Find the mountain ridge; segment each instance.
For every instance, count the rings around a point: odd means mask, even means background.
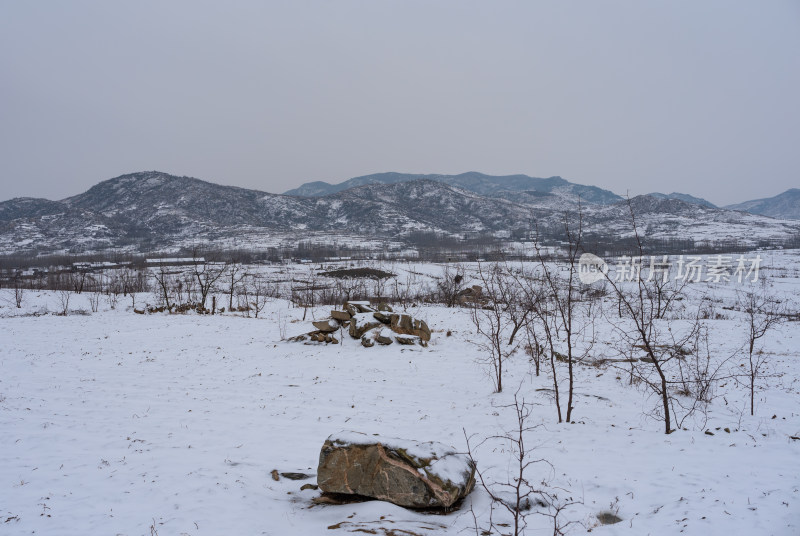
[[[439,174],[410,174],[394,172],[387,172],[355,177],[336,184],[332,184],[322,181],[306,183],[297,188],[286,191],[283,195],[311,197],[321,197],[355,187],[371,184],[392,184],[417,180],[432,180],[483,195],[498,195],[506,192],[525,191],[536,191],[546,193],[559,192],[563,195],[569,195],[591,203],[607,204],[620,201],[622,197],[610,191],[593,186],[582,185],[570,182],[559,176],[545,178],[533,177],[521,174],[495,176],[473,171],[455,175]]]
[[[771,197],[752,200],[723,207],[729,210],[739,210],[771,217],[781,218],[800,219],[800,189],[796,188],[791,188],[781,193]]]
[[[0,203],[0,253],[104,250],[108,249],[143,250],[186,247],[199,242],[216,244],[220,248],[262,248],[281,243],[293,245],[313,234],[324,241],[339,236],[355,242],[377,238],[402,241],[412,233],[422,231],[461,237],[468,235],[525,236],[534,225],[552,234],[563,228],[563,215],[582,207],[586,231],[612,239],[630,234],[628,200],[602,204],[584,200],[571,183],[557,176],[537,181],[538,189],[515,191],[505,187],[531,185],[528,176],[505,176],[509,180],[497,182],[493,177],[473,172],[456,180],[474,189],[461,188],[429,176],[411,181],[396,180],[407,176],[387,176],[391,182],[372,182],[323,196],[290,196],[212,183],[204,180],[152,171],[127,174],[97,183],[83,193],[57,201],[33,198],[17,198]],[[690,203],[672,195],[663,197],[639,196],[630,199],[638,222],[648,238],[704,240],[751,241],[800,235],[800,223]],[[490,194],[474,192],[480,187]]]

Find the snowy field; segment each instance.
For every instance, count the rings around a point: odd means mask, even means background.
[[[769,367],[757,390],[755,416],[750,416],[747,389],[733,378],[718,384],[713,401],[671,435],[664,434],[663,423],[649,416],[659,401],[612,366],[576,365],[573,423],[557,423],[548,368],[535,377],[528,355],[520,349],[508,359],[503,392],[494,394],[468,309],[418,303],[407,310],[428,323],[434,335],[429,346],[364,347],[346,336],[341,345],[309,345],[281,340],[311,330],[309,319],[326,317],[332,307],[316,307],[302,322],[303,310],[276,298],[256,319],[237,314],[134,314],[129,299],[122,299],[113,311],[104,301],[93,314],[86,293],[72,296],[67,317],[53,314],[62,308],[56,292],[28,291],[19,310],[9,289],[0,292],[0,534],[87,535],[325,535],[364,534],[397,535],[476,534],[475,523],[486,526],[491,502],[479,486],[457,510],[446,515],[416,512],[378,501],[336,505],[313,504],[320,491],[299,488],[317,480],[273,480],[271,471],[315,474],[321,445],[329,435],[343,430],[446,443],[466,451],[465,433],[470,436],[478,466],[488,479],[502,480],[514,469],[510,454],[501,442],[480,440],[513,429],[515,415],[507,406],[516,395],[532,404],[531,425],[541,425],[526,434],[533,458],[547,461],[529,467],[527,476],[567,506],[559,516],[568,534],[800,535],[800,322],[784,321],[762,340]],[[712,356],[730,356],[745,344],[742,315],[729,309],[736,285],[692,284],[687,307],[709,297],[718,312],[707,320]],[[784,299],[795,299],[800,288],[797,251],[771,255],[762,273]],[[611,353],[611,331],[598,319],[593,359]],[[530,514],[526,534],[553,534],[552,518]],[[441,274],[441,265],[408,267],[418,274]],[[622,521],[603,526],[597,516],[611,512]],[[154,298],[139,295],[136,307]],[[504,523],[503,513],[495,510],[495,522]]]

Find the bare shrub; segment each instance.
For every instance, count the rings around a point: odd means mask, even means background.
[[[490,498],[490,511],[487,519],[482,525],[472,511],[476,533],[484,535],[498,534],[502,535],[511,534],[518,536],[524,534],[528,526],[528,518],[533,515],[543,516],[551,519],[554,536],[562,535],[574,521],[563,521],[560,516],[565,509],[580,502],[571,497],[561,500],[558,495],[561,490],[550,487],[549,483],[554,473],[552,465],[546,459],[534,457],[535,448],[529,445],[528,436],[542,424],[534,425],[530,423],[533,411],[533,405],[527,402],[516,393],[512,404],[501,407],[512,411],[515,419],[513,428],[479,441],[475,448],[471,444],[471,439],[464,430],[467,447],[467,455],[476,468],[477,481],[480,487]],[[474,449],[488,442],[498,445],[494,448],[509,454],[509,473],[507,480],[492,480],[480,467],[474,456]],[[495,520],[494,512],[498,509],[505,512],[510,522],[502,522]],[[531,474],[533,467],[546,466],[546,474]]]
[[[59,315],[63,316],[67,316],[69,313],[69,306],[72,293],[70,290],[65,289],[57,291],[57,295],[59,302]]]
[[[13,287],[14,293],[13,297],[16,308],[21,308],[24,298],[25,294],[25,290],[18,275],[13,278]]]
[[[87,294],[89,303],[90,305],[91,311],[95,313],[98,312],[99,308],[100,299],[102,295],[99,291],[92,291]]]
[[[461,285],[465,275],[465,271],[463,266],[458,264],[452,265],[446,263],[442,276],[437,279],[436,286],[436,291],[435,300],[449,307],[453,307],[458,304],[459,292],[461,289]]]

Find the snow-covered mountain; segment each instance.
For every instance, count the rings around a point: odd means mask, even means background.
[[[726,206],[725,209],[744,211],[776,218],[793,219],[800,219],[800,189],[793,188],[773,197],[748,201],[742,203]]]
[[[621,197],[614,193],[594,186],[588,186],[572,183],[560,177],[538,178],[520,174],[503,176],[494,176],[476,172],[469,172],[456,175],[426,174],[428,175],[388,172],[356,177],[337,184],[331,184],[320,181],[306,183],[295,189],[287,191],[284,195],[303,196],[324,196],[355,187],[373,184],[382,184],[386,185],[419,180],[428,180],[445,183],[451,186],[486,196],[501,196],[513,192],[536,192],[544,194],[551,194],[574,198],[579,197],[589,203],[607,204],[621,201]]]
[[[480,174],[466,174],[448,179],[470,188],[457,187],[439,179],[394,180],[400,175],[322,196],[290,196],[234,187],[154,171],[128,174],[99,183],[83,193],[60,201],[20,198],[0,203],[0,253],[71,251],[78,252],[117,249],[145,251],[203,244],[232,249],[295,244],[313,234],[323,238],[344,237],[352,243],[374,239],[402,241],[413,231],[428,231],[463,237],[464,233],[505,234],[530,231],[533,225],[555,236],[563,226],[563,213],[576,211],[580,199],[586,231],[610,240],[630,234],[630,213],[627,202],[604,190],[576,185],[559,178],[535,179],[524,176],[492,177]],[[640,230],[649,238],[673,238],[709,241],[783,239],[800,235],[800,223],[709,207],[676,199],[639,196],[631,200]]]
[[[465,231],[489,232],[508,229],[525,220],[530,208],[501,199],[488,198],[429,180],[354,188],[324,197],[294,197],[220,185],[192,178],[175,176],[153,171],[125,175],[99,183],[82,194],[58,202],[43,200],[27,201],[16,199],[0,203],[0,252],[69,250],[80,251],[118,247],[137,249],[163,248],[197,242],[230,242],[229,238],[258,235],[263,243],[273,237],[294,234],[298,241],[306,232],[391,237],[418,230],[454,233]]]
[[[663,199],[676,199],[690,203],[712,208],[716,208],[718,207],[705,199],[682,193],[675,192],[668,194],[654,192],[646,195],[653,197]]]

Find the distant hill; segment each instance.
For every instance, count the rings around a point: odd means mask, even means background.
[[[800,219],[800,189],[794,188],[786,191],[773,197],[748,201],[723,207],[732,210],[739,210],[776,218],[793,219]]]
[[[319,197],[356,187],[372,184],[392,184],[423,179],[442,183],[486,196],[501,196],[508,192],[531,192],[552,193],[575,198],[580,197],[585,203],[608,204],[620,201],[621,197],[614,193],[594,186],[588,186],[572,183],[560,177],[540,178],[523,175],[492,176],[477,172],[469,172],[455,175],[429,174],[428,175],[389,172],[356,177],[337,184],[331,184],[320,181],[307,183],[288,191],[283,195]]]
[[[646,194],[655,198],[666,199],[677,199],[688,203],[695,204],[711,208],[717,208],[717,206],[702,198],[700,198],[687,194],[674,192],[669,194],[657,193]]]

